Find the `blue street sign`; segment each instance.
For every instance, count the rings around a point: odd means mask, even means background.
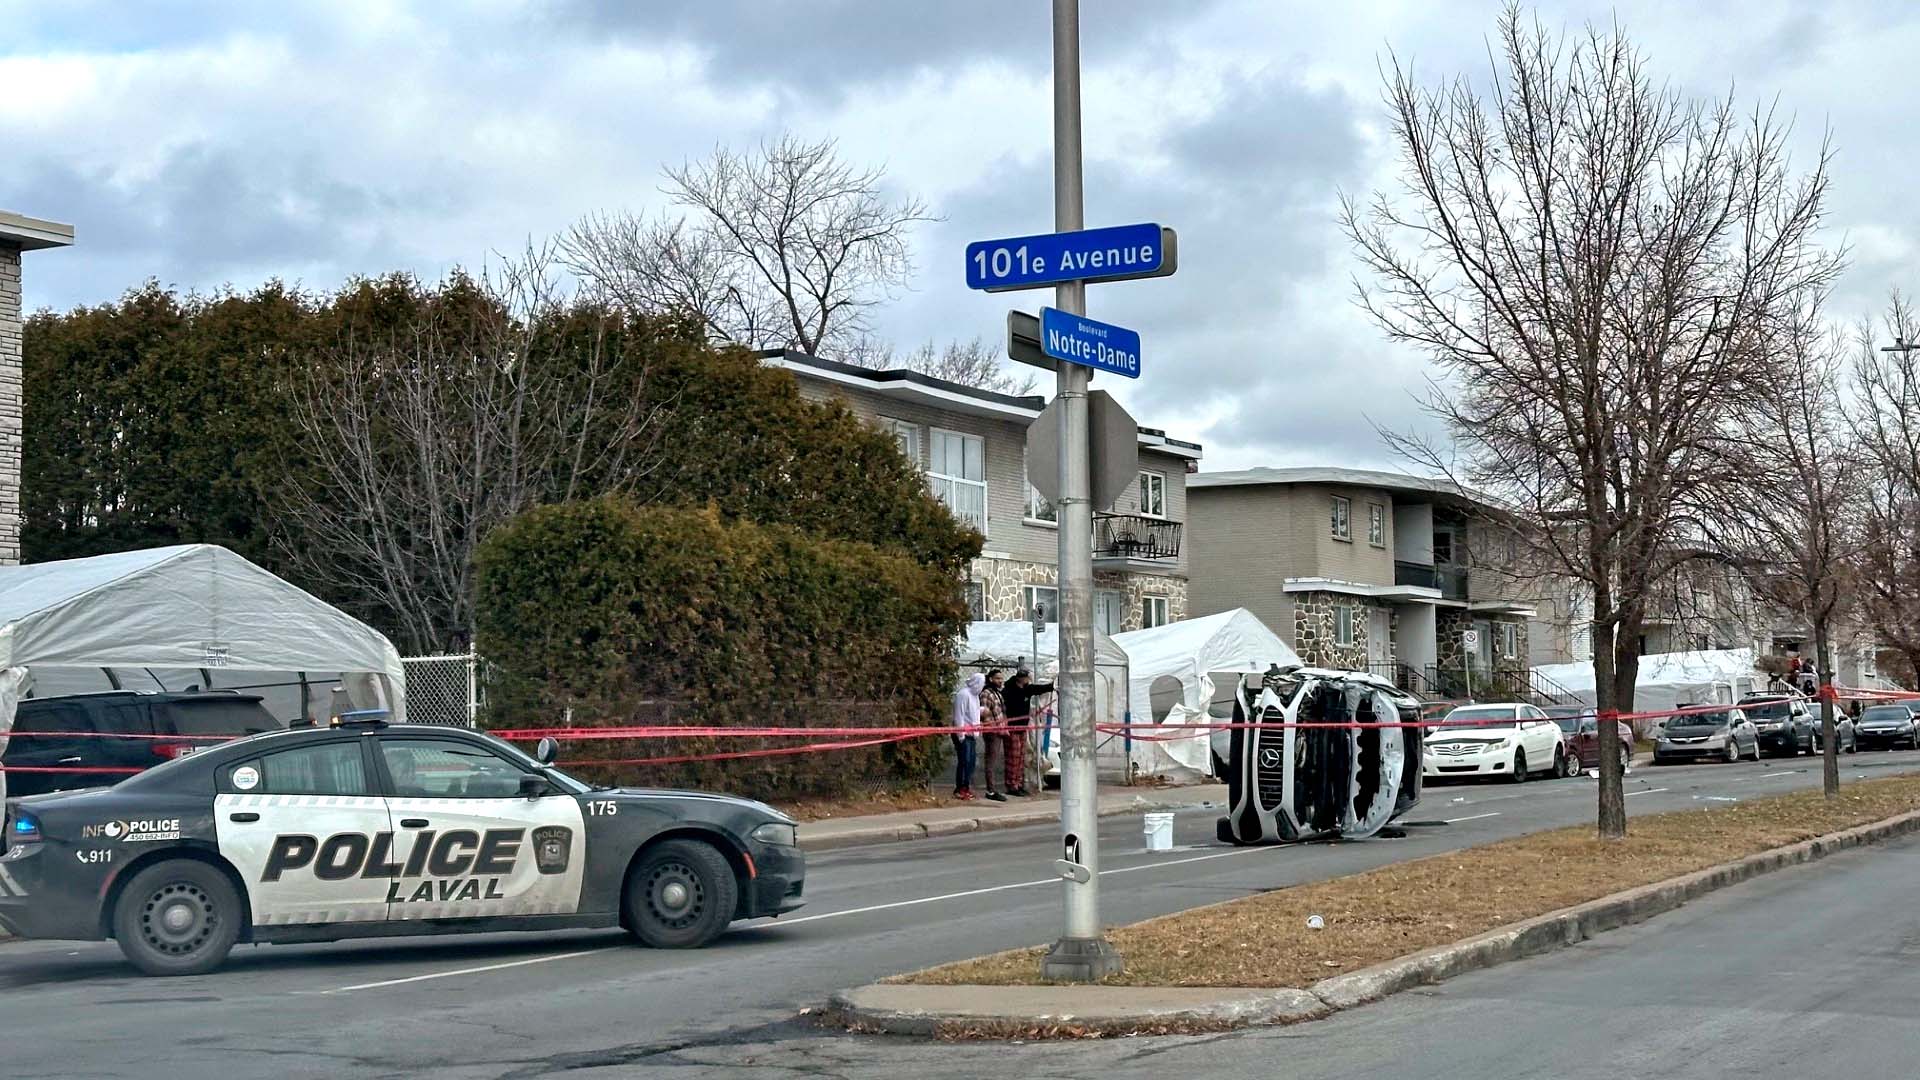
[[[1140,376],[1141,344],[1139,333],[1129,329],[1061,311],[1051,307],[1042,307],[1040,320],[1042,351],[1054,359],[1134,378]]]
[[[1156,224],[1146,223],[969,243],[966,252],[967,287],[991,292],[1043,287],[1070,281],[1109,281],[1171,275],[1178,266],[1174,231]]]

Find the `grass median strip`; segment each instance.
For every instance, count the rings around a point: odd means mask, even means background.
[[[1624,841],[1600,841],[1589,826],[1571,827],[1497,842],[1182,912],[1111,930],[1109,937],[1126,958],[1126,970],[1107,985],[1307,988],[1320,980],[1492,930],[1497,927],[1811,838],[1920,809],[1920,775],[1851,783],[1831,802],[1817,791],[1702,805],[1706,808],[1635,817]],[[1041,947],[1003,952],[901,976],[889,981],[949,985],[1031,985],[1045,982],[1038,975]],[[1318,914],[1325,929],[1309,929],[1308,918]]]

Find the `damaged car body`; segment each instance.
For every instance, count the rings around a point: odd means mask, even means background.
[[[1217,833],[1222,842],[1245,844],[1329,838],[1369,838],[1417,804],[1422,790],[1420,703],[1381,678],[1363,673],[1304,668],[1274,668],[1262,675],[1244,677],[1234,695],[1233,728],[1213,733],[1212,741],[1216,770],[1229,784],[1229,812],[1218,820]],[[1293,726],[1399,724],[1408,726]],[[1251,724],[1288,725],[1283,727],[1245,727]]]

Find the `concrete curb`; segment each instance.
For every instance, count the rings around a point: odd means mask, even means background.
[[[994,987],[992,1006],[978,1009],[956,1008],[936,1001],[943,987],[913,988],[934,991],[925,1003],[915,1003],[911,990],[891,984],[860,987],[836,992],[825,1014],[861,1029],[901,1035],[936,1036],[960,1030],[1016,1035],[1053,1029],[1114,1033],[1173,1028],[1218,1030],[1262,1024],[1299,1022],[1323,1017],[1332,1011],[1310,991],[1286,988],[1253,989],[1083,987],[1072,1010],[1061,1010],[1044,1001],[1048,987]]]
[[[1069,1012],[1051,1003],[1015,1014],[1018,997],[1031,996],[1039,1003],[1061,987],[956,987],[878,984],[834,993],[827,1015],[833,1022],[861,1031],[887,1034],[1034,1037],[1057,1031],[1077,1035],[1217,1031],[1262,1024],[1309,1021],[1465,973],[1549,952],[1679,908],[1689,901],[1776,870],[1814,862],[1825,856],[1920,831],[1920,810],[1759,853],[1693,873],[1639,887],[1512,924],[1469,938],[1319,981],[1306,990],[1217,988],[1075,987],[1076,1006]],[[991,990],[978,1009],[938,1003],[942,991]]]
[[[942,819],[924,822],[896,823],[840,832],[816,838],[807,837],[807,823],[801,823],[801,849],[809,853],[885,843],[932,838],[971,832],[1014,828],[1059,822],[1058,802],[1043,810],[1020,811],[969,818]],[[1126,805],[1098,809],[1097,814],[1102,817],[1191,808],[1207,805],[1207,800],[1169,798],[1131,803]]]

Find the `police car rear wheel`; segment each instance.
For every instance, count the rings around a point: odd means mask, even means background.
[[[172,860],[147,867],[134,876],[119,896],[114,915],[115,938],[127,960],[150,975],[188,975],[209,972],[223,961],[239,936],[243,906],[235,888],[218,869],[193,860]]]
[[[672,839],[648,851],[635,866],[629,878],[626,902],[630,931],[645,944],[658,948],[692,948],[706,945],[726,929],[736,909],[738,895],[733,870],[719,850],[704,842]]]

